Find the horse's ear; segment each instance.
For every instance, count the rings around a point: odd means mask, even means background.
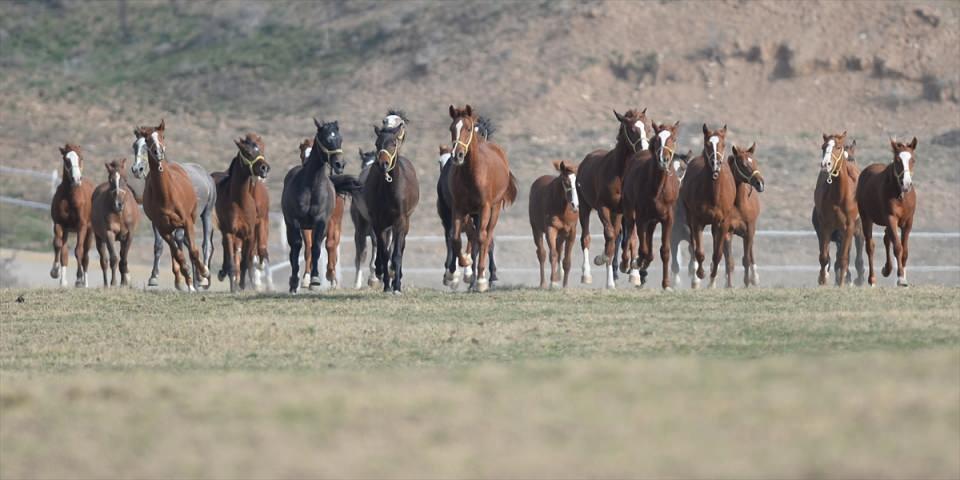
[[[677,120],[673,126],[673,130],[676,131],[679,127],[680,124],[679,119],[678,122]]]
[[[891,138],[890,140],[890,144],[893,150],[896,151],[897,149],[897,142],[895,139]]]
[[[467,104],[464,109],[466,114],[466,116],[471,117],[473,116],[473,111],[471,105]]]
[[[133,132],[136,138],[141,138],[141,135],[139,127],[134,127],[133,130]]]
[[[165,120],[163,119],[161,119],[161,121],[157,128],[157,130],[161,131],[165,131]]]
[[[646,106],[640,113],[641,115],[645,115],[645,114],[647,110]]]
[[[551,163],[555,170],[562,172],[563,168],[563,162],[559,160],[553,160]]]
[[[753,154],[755,151],[756,146],[756,142],[755,142],[746,150],[750,153]]]
[[[625,122],[626,121],[625,118],[614,109],[613,112],[617,120],[621,122]]]
[[[725,123],[724,126],[719,130],[724,134],[724,136],[727,131],[727,126]]]
[[[363,157],[363,151],[361,147],[358,147],[358,153],[361,158]]]
[[[702,131],[704,135],[707,135],[709,132],[709,130],[706,124],[704,123],[702,126]]]
[[[840,136],[844,138],[846,138],[847,134],[847,132],[845,129],[841,134]]]
[[[379,137],[381,132],[381,130],[378,126],[374,125],[373,128],[376,136]]]
[[[125,169],[126,161],[127,160],[126,157],[124,157],[120,159],[120,170],[122,173]]]
[[[59,152],[60,150],[61,155],[65,155],[69,150],[67,148],[63,147],[59,147]]]
[[[732,146],[732,152],[734,155],[734,157],[739,156],[740,151],[736,145],[734,143]]]
[[[910,150],[915,150],[917,146],[918,142],[917,138],[915,137],[914,136],[909,146],[912,149]]]
[[[238,148],[242,149],[242,139],[235,139],[234,142]]]
[[[825,133],[823,133],[822,136],[824,142],[827,142],[829,140],[829,136]]]
[[[338,129],[338,120],[334,120],[332,124],[333,124],[334,128]]]
[[[453,119],[457,118],[456,113],[456,108],[451,104],[449,107],[449,114],[452,119]]]
[[[322,126],[321,122],[318,121],[316,117],[313,117],[313,121],[317,129],[319,130]]]

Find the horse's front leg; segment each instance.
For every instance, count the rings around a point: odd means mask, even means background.
[[[336,276],[336,269],[338,261],[338,254],[340,239],[340,227],[335,223],[331,223],[328,229],[325,245],[327,256],[327,263],[325,276],[332,289],[338,288],[338,282]]]
[[[66,287],[66,268],[68,259],[67,238],[67,232],[60,224],[54,223],[53,228],[53,250],[54,258],[52,267],[50,273],[51,278],[55,279],[59,279],[59,283],[61,287]]]
[[[211,217],[213,208],[213,204],[209,204],[201,214],[202,232],[203,236],[202,241],[202,262],[205,267],[209,271],[213,255],[213,229]],[[194,280],[198,281],[201,288],[208,289],[211,285],[211,279],[209,274],[205,277],[201,277]]]
[[[383,292],[389,292],[391,287],[391,281],[389,271],[389,261],[390,253],[389,248],[390,244],[389,237],[390,234],[386,228],[378,232],[375,228],[374,233],[376,237],[377,250],[376,255],[376,274],[378,278],[381,278],[383,286]]]
[[[603,254],[599,255],[594,258],[594,264],[598,266],[606,266],[606,289],[615,289],[615,282],[612,258],[614,254],[615,247],[614,243],[617,237],[617,225],[614,224],[614,215],[608,207],[601,207],[598,211],[604,231],[604,249]]]
[[[732,249],[733,245],[733,239],[734,233],[729,229],[725,237],[723,259],[724,257],[726,283],[725,288],[733,288],[733,282],[732,278],[734,267],[734,262]]]
[[[151,223],[154,236],[153,265],[151,275],[148,281],[148,286],[159,286],[159,264],[163,251],[163,244],[164,240],[155,225]]]
[[[559,277],[558,273],[559,255],[559,249],[557,243],[558,233],[556,228],[552,226],[547,226],[546,230],[547,246],[549,251],[550,271],[550,287],[551,289],[559,287]]]
[[[310,272],[311,277],[310,284],[310,289],[321,286],[321,279],[319,267],[319,262],[321,254],[322,245],[321,243],[327,232],[327,220],[321,219],[315,223],[313,230],[313,235],[311,247]]]
[[[167,233],[161,234],[162,239],[166,242],[170,250],[171,256],[171,266],[174,277],[174,284],[176,289],[181,291],[185,290],[184,281],[186,275],[186,283],[190,282],[188,275],[184,270],[187,270],[186,260],[183,251],[178,247],[176,239],[172,231]]]
[[[459,256],[462,249],[462,241],[461,234],[463,230],[464,217],[454,213],[453,218],[452,227],[450,235],[450,244],[455,256]],[[447,268],[444,279],[444,284],[455,290],[458,286],[461,279],[457,271],[458,263],[455,259]]]
[[[129,251],[133,241],[133,231],[128,230],[121,239],[119,268],[121,275],[121,287],[126,287],[130,286],[130,280],[128,260],[129,258]]]
[[[403,265],[403,256],[405,249],[405,242],[409,227],[408,219],[401,214],[399,221],[394,225],[393,232],[394,232],[393,251],[391,261],[394,273],[393,280],[393,294],[400,294],[402,290]]]
[[[912,223],[907,223],[901,230],[902,234],[899,240],[900,246],[900,252],[898,256],[898,276],[897,285],[905,287],[909,285],[906,276],[906,267],[908,256],[908,245],[910,233],[912,229]]]
[[[661,245],[660,254],[662,265],[662,288],[665,290],[672,290],[671,285],[669,262],[672,256],[671,248],[673,244],[672,241],[672,233],[674,220],[672,214],[668,214],[661,222]]]
[[[99,256],[99,261],[102,273],[104,287],[109,287],[108,272],[108,264],[109,258],[104,240],[99,235],[95,237],[96,246]]]
[[[859,286],[864,283],[864,262],[863,257],[864,243],[864,239],[862,231],[862,226],[858,226],[859,231],[855,231],[854,239],[855,257],[855,266],[857,273],[857,277],[855,281],[855,285]]]
[[[820,271],[818,278],[818,284],[822,286],[827,283],[829,276],[828,268],[829,262],[830,233],[822,229],[816,229],[816,233],[818,238]]]
[[[838,287],[842,287],[848,281],[849,269],[849,255],[855,228],[855,224],[851,223],[846,225],[842,235],[841,241],[837,255],[837,264],[839,268],[835,269],[837,285]]]
[[[119,260],[116,250],[116,236],[114,232],[108,231],[106,234],[106,247],[108,251],[110,268],[111,271],[110,286],[117,286],[117,271]],[[102,257],[101,259],[101,267],[103,264]]]
[[[299,275],[300,265],[300,251],[303,246],[303,240],[299,223],[287,221],[285,217],[285,231],[289,248],[288,259],[291,270],[291,275],[288,282],[289,293],[296,294],[300,286],[300,279]]]
[[[77,241],[74,252],[77,263],[77,271],[75,287],[79,288],[83,288],[87,286],[87,277],[86,273],[89,262],[89,249],[92,242],[92,229],[87,226],[81,226],[78,230],[77,237]]]
[[[720,262],[723,258],[724,251],[724,247],[726,243],[728,233],[726,225],[720,223],[711,225],[711,232],[713,243],[713,253],[710,276],[710,288],[715,288],[716,282],[716,277],[719,271]]]
[[[891,254],[893,240],[894,230],[895,227],[887,226],[884,233],[884,243],[886,259],[885,264],[882,268],[881,272],[884,277],[888,277],[892,273],[893,267],[893,261]]]
[[[873,223],[864,219],[862,223],[864,241],[868,263],[868,284],[872,287],[876,285],[876,280],[873,256],[875,247],[872,236],[873,236],[872,227],[873,229]]]
[[[589,206],[582,204],[579,210],[579,220],[581,227],[581,234],[582,264],[582,270],[581,283],[586,284],[592,284],[592,279],[591,268],[589,256],[589,250],[591,241],[589,231],[590,216],[591,210]]]
[[[547,259],[547,251],[544,245],[544,232],[537,228],[534,228],[532,233],[535,246],[535,252],[538,260],[540,277],[539,286],[542,289],[546,289],[548,286],[545,273],[545,267]]]
[[[572,268],[572,251],[574,244],[576,241],[576,227],[574,223],[573,226],[569,227],[569,231],[565,233],[566,237],[564,244],[563,266],[564,270],[563,279],[563,287],[568,288],[569,275]]]
[[[497,220],[499,216],[499,204],[494,205],[486,205],[481,210],[476,238],[479,248],[477,260],[474,266],[475,272],[473,287],[476,292],[485,292],[489,287],[489,281],[486,275],[487,256],[489,251],[489,246]]]
[[[696,225],[692,223],[690,225],[691,234],[690,238],[692,243],[691,247],[692,253],[692,260],[695,264],[695,269],[694,274],[691,279],[691,288],[695,289],[699,287],[701,281],[705,276],[704,268],[705,256],[702,240],[704,225]]]
[[[301,287],[310,287],[310,282],[312,259],[313,233],[311,229],[303,229],[301,232],[304,245],[306,245],[303,256],[304,262],[304,270],[301,283]]]

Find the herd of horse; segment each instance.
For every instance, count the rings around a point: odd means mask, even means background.
[[[732,236],[743,238],[744,286],[760,283],[753,248],[765,183],[756,155],[756,145],[726,149],[727,129],[703,127],[702,153],[678,153],[679,123],[658,123],[647,119],[646,110],[631,109],[622,114],[615,111],[616,146],[591,152],[580,162],[553,161],[556,173],[536,178],[529,190],[529,219],[540,267],[541,288],[568,287],[578,222],[583,259],[581,283],[591,283],[589,218],[595,210],[603,228],[604,247],[592,262],[605,268],[605,287],[614,288],[621,273],[635,286],[644,286],[653,260],[654,233],[660,225],[661,288],[668,290],[679,281],[679,243],[688,241],[691,288],[697,288],[705,277],[703,230],[710,225],[713,243],[709,286],[715,286],[721,259],[726,259],[726,287],[733,286]],[[84,160],[80,146],[68,144],[60,148],[64,173],[52,201],[54,261],[51,276],[66,286],[67,234],[76,233],[77,287],[86,287],[90,247],[96,241],[105,286],[123,285],[130,285],[128,256],[142,207],[154,231],[154,264],[148,285],[157,286],[164,241],[170,249],[176,289],[192,291],[209,287],[214,249],[213,212],[221,234],[223,259],[217,278],[229,281],[231,291],[261,287],[269,264],[268,244],[270,197],[265,181],[270,171],[264,140],[253,132],[235,140],[237,151],[226,171],[209,173],[197,164],[174,162],[166,157],[165,122],[153,127],[134,127],[132,175],[145,181],[141,192],[127,183],[127,159],[106,162],[107,181],[97,186],[83,176]],[[374,130],[374,151],[360,151],[361,169],[358,175],[344,174],[346,163],[338,122],[314,121],[316,134],[300,143],[300,164],[287,171],[280,200],[289,248],[289,292],[321,286],[320,249],[326,248],[325,278],[335,287],[342,221],[347,208],[355,228],[355,288],[362,288],[368,238],[372,245],[367,285],[398,294],[402,291],[404,252],[412,214],[419,203],[420,187],[415,166],[402,152],[410,122],[402,111],[390,110]],[[848,265],[851,246],[856,245],[857,284],[863,283],[862,249],[866,247],[870,286],[875,285],[872,226],[885,226],[886,262],[881,272],[888,277],[896,260],[898,285],[906,286],[907,249],[917,200],[912,180],[917,139],[904,143],[891,140],[893,162],[857,168],[854,142],[847,143],[847,133],[823,135],[820,170],[815,186],[812,222],[819,240],[820,285],[828,283],[831,243],[836,244],[835,276],[839,287],[852,280]],[[436,204],[446,242],[443,283],[455,290],[462,280],[474,291],[486,291],[497,278],[494,233],[501,211],[516,201],[519,187],[503,148],[493,141],[494,124],[468,106],[449,106],[451,144],[440,146]],[[202,250],[195,247],[194,229],[199,220],[202,227]],[[305,272],[299,274],[302,248]]]

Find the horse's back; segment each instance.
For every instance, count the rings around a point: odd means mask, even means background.
[[[555,177],[550,175],[543,175],[535,180],[530,187],[528,209],[529,219],[532,227],[541,230],[544,226],[544,218],[549,200],[547,197],[548,187]]]
[[[213,177],[201,166],[195,163],[184,163],[183,168],[190,180],[197,198],[200,209],[204,211],[209,207],[215,204],[217,194],[216,189],[216,184]]]

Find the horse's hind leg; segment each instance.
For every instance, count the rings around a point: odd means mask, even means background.
[[[857,273],[857,277],[855,281],[855,285],[859,286],[864,283],[864,264],[863,260],[864,238],[861,230],[855,233],[854,237],[855,259],[855,266]]]
[[[591,241],[589,231],[589,227],[591,208],[586,205],[581,205],[579,212],[579,220],[581,228],[581,235],[582,263],[582,270],[581,283],[586,284],[592,284],[592,279],[591,268],[589,256],[589,250]]]
[[[148,286],[159,286],[159,266],[160,258],[163,252],[163,240],[161,235],[154,224],[152,228],[154,235],[154,246],[153,255],[154,253],[153,265],[151,275],[148,281]]]
[[[499,280],[497,273],[497,267],[495,261],[495,247],[496,243],[494,238],[491,238],[489,253],[489,263],[488,267],[489,273],[489,279],[491,283],[495,282]]]
[[[363,285],[363,271],[362,266],[366,259],[366,245],[367,235],[365,225],[361,225],[355,218],[354,223],[355,229],[354,233],[355,253],[355,276],[354,289],[361,289]]]
[[[865,219],[862,224],[863,228],[864,240],[865,247],[868,263],[868,284],[872,287],[876,285],[876,280],[873,257],[875,246],[872,237],[873,233],[872,230],[873,224]]]
[[[211,218],[213,207],[212,201],[201,214],[202,232],[203,230],[202,249],[203,255],[202,262],[205,267],[209,270],[212,261],[213,253],[213,228]],[[209,275],[202,277],[198,275],[194,277],[195,287],[207,289],[211,286],[211,280]]]

